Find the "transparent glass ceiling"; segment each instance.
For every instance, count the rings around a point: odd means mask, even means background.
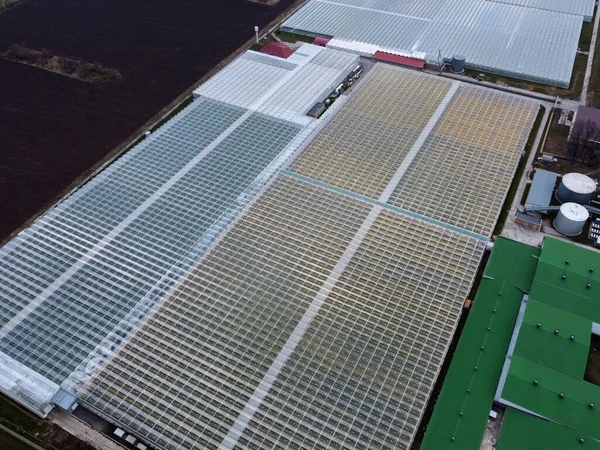
[[[328,49],[319,53],[292,76],[283,86],[279,87],[265,103],[261,110],[266,113],[272,111],[283,111],[288,113],[305,115],[315,103],[315,99],[324,100],[339,83],[344,80],[350,71],[355,67],[358,62],[357,56],[350,53]]]
[[[195,101],[161,128],[111,164],[36,221],[0,250],[0,388],[42,415],[47,413],[52,396],[60,387],[74,393],[90,378],[219,237],[315,130],[320,121],[305,116],[302,108],[319,100],[354,67],[358,56],[305,44],[288,61],[254,52],[247,52],[195,92]],[[298,82],[298,72],[308,78],[299,86],[289,84]]]
[[[243,107],[249,107],[263,96],[266,90],[283,78],[291,71],[296,69],[296,65],[275,57],[252,52],[246,52],[237,58],[195,90],[195,94]]]
[[[191,251],[209,229],[231,208],[242,208],[248,200],[242,196],[250,185],[298,134],[300,126],[210,101],[199,99],[170,125],[114,164],[5,247],[0,255],[0,290],[2,310],[0,325],[0,351],[58,384],[65,380],[94,349],[138,304],[155,285]]]
[[[276,380],[240,439],[238,448],[264,449],[269,448],[362,448],[409,449],[455,329],[463,303],[477,268],[484,244],[408,217],[385,211],[380,215]]]
[[[486,236],[491,235],[537,113],[540,105],[526,99],[478,87],[461,86],[458,90],[390,198],[389,203]]]
[[[312,0],[283,23],[282,28],[287,31],[328,36],[355,43],[358,50],[361,44],[370,44],[381,50],[425,56],[428,61],[436,63],[440,56],[446,59],[458,54],[466,57],[466,64],[472,68],[563,87],[569,86],[583,20],[588,19],[593,0],[572,2],[525,0],[490,1],[486,0],[428,0],[419,2],[390,0]]]
[[[451,87],[451,82],[426,76],[413,71],[400,71],[381,65],[376,68],[366,84],[361,85],[359,92],[355,92],[348,106],[335,116],[292,166],[292,171],[376,199],[391,179]]]
[[[490,0],[497,2],[529,7],[532,8],[541,9],[578,15],[584,16],[590,20],[593,16],[595,4],[595,0],[572,0],[568,1],[560,0]]]
[[[539,104],[527,99],[489,89],[455,84],[447,80],[416,72],[380,64],[373,68],[366,81],[353,96],[343,110],[330,120],[291,167],[292,172],[404,209],[483,236],[490,236],[539,109]],[[382,199],[391,180],[397,181],[389,196]]]
[[[151,445],[162,449],[367,448],[409,449],[447,351],[487,240],[480,233],[492,226],[496,216],[479,211],[501,207],[509,172],[514,170],[537,109],[536,103],[411,71],[377,64],[345,103],[339,115],[333,116],[288,171],[282,171],[275,181],[198,262],[160,306],[79,394],[84,404]],[[472,207],[470,198],[461,198],[471,185],[474,191],[493,192]],[[472,184],[454,188],[453,172],[459,172]],[[482,183],[499,184],[498,191],[481,187]],[[486,162],[477,156],[480,149],[488,154]],[[424,182],[431,189],[419,191]],[[353,125],[362,133],[351,134]],[[448,178],[452,187],[439,181]]]
[[[344,80],[358,62],[358,55],[305,44],[299,48],[286,60],[252,51],[246,52],[194,91],[195,95],[205,96],[213,99],[259,111],[269,115],[296,120],[300,117],[306,121],[305,115],[317,101],[323,101],[340,82]]]
[[[387,210],[374,210],[369,203],[289,177],[283,177],[220,241],[118,353],[79,395],[86,405],[150,443],[164,449],[221,448],[408,448],[438,373],[484,247],[484,242]]]
[[[80,395],[86,403],[102,414],[134,430],[137,436],[143,437],[163,448],[186,448],[213,447],[221,442],[273,362],[370,209],[369,205],[327,190],[317,189],[293,179],[286,179],[275,185],[267,196],[246,215],[192,271],[118,354]]]

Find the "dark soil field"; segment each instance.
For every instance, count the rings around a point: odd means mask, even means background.
[[[94,450],[91,446],[70,435],[69,433],[47,420],[41,419],[0,394],[0,425],[16,433],[35,445],[50,450]],[[14,437],[2,429],[0,429],[0,449],[5,450],[32,450],[33,447]]]
[[[35,214],[52,203],[76,180],[97,164],[191,86],[253,37],[255,24],[263,28],[298,0],[281,0],[272,7],[243,0],[40,0],[27,0],[0,13],[0,53],[5,52],[12,43],[38,49],[46,49],[54,55],[70,58],[79,58],[118,70],[122,78],[107,83],[92,84],[20,63],[0,59],[0,242]]]

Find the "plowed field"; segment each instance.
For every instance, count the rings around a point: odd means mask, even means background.
[[[38,49],[47,49],[56,55],[82,59],[116,69],[123,75],[119,80],[102,84],[91,84],[26,65],[0,59],[0,241],[56,198],[66,188],[199,79],[253,36],[255,24],[263,28],[297,0],[282,0],[272,7],[241,0],[28,0],[0,14],[0,53],[15,43]]]

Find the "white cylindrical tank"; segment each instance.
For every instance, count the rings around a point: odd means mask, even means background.
[[[572,202],[580,204],[588,204],[596,190],[596,183],[586,175],[578,173],[570,173],[563,176],[556,194],[557,198],[561,203]]]
[[[589,217],[589,213],[582,205],[575,203],[569,202],[562,205],[554,222],[555,229],[566,236],[576,236],[580,234],[585,224]]]

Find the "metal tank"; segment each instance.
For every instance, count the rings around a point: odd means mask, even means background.
[[[450,71],[454,73],[463,73],[465,69],[465,57],[461,55],[454,55],[452,58],[450,67]]]
[[[566,236],[576,236],[581,233],[585,224],[589,217],[589,212],[582,206],[576,203],[569,202],[562,205],[554,222],[555,229]]]
[[[596,183],[586,175],[578,173],[570,173],[563,176],[560,185],[556,192],[557,199],[562,203],[571,202],[581,204],[588,204],[596,191]]]

